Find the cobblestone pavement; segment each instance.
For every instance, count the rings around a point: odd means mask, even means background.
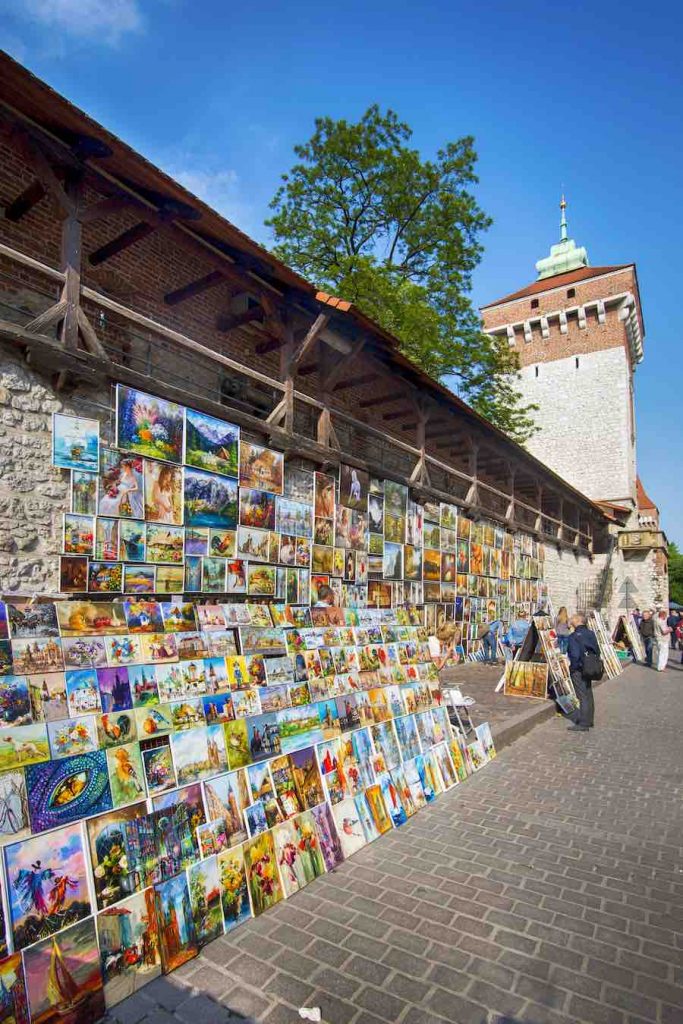
[[[634,666],[596,692],[596,730],[588,734],[569,733],[559,717],[541,724],[466,783],[443,796],[400,829],[370,845],[337,870],[258,919],[206,947],[200,956],[167,978],[160,978],[116,1007],[109,1020],[127,1024],[218,1024],[239,1019],[259,1024],[296,1024],[299,1006],[320,1007],[325,1024],[444,1024],[570,1024],[682,1024],[683,1008],[683,666],[673,666],[663,674]]]

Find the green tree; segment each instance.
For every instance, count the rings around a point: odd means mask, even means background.
[[[668,544],[669,564],[669,588],[670,600],[679,604],[683,604],[683,555],[679,550],[675,543]]]
[[[476,183],[474,139],[468,136],[446,144],[433,161],[423,159],[409,144],[413,131],[390,110],[385,113],[373,104],[357,123],[327,118],[316,119],[314,133],[307,143],[294,147],[299,161],[284,178],[270,205],[274,215],[266,222],[275,231],[275,253],[318,285],[352,302],[398,338],[404,352],[435,378],[455,377],[457,392],[487,418],[522,442],[533,432],[532,406],[523,406],[516,386],[517,356],[482,332],[480,319],[470,300],[471,275],[483,252],[479,237],[491,223],[469,190]]]

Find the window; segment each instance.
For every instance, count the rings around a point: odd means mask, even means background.
[[[579,367],[579,356],[575,357],[575,368],[578,369]]]
[[[538,378],[539,374],[539,368],[537,364],[535,367],[535,377]]]
[[[568,289],[566,294],[568,299],[574,298],[576,293],[575,288],[571,288],[569,289]]]
[[[531,305],[531,309],[537,309],[539,306],[539,300],[537,299],[532,299],[530,305]]]

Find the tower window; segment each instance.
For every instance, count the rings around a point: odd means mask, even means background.
[[[537,309],[539,306],[539,300],[537,299],[532,299],[530,305],[532,309]]]
[[[568,289],[566,294],[568,299],[574,298],[576,293],[576,292],[575,288],[572,288]]]
[[[575,368],[578,369],[579,367],[579,356],[575,357]]]
[[[535,377],[538,378],[539,374],[539,368],[537,364],[535,367]]]

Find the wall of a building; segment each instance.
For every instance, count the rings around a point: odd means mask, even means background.
[[[520,389],[525,400],[540,406],[534,417],[539,430],[527,443],[527,449],[587,496],[597,500],[627,501],[635,498],[635,467],[630,418],[630,370],[624,348],[617,347],[528,366],[521,369]]]

